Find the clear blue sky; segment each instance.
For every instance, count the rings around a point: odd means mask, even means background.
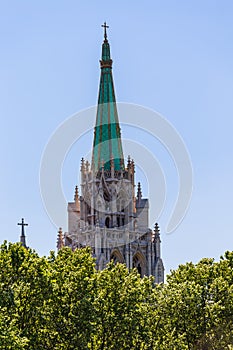
[[[114,65],[114,81],[118,101],[134,103],[156,110],[168,119],[182,136],[191,156],[194,172],[194,187],[192,201],[187,215],[176,231],[170,235],[162,234],[175,199],[172,186],[177,180],[168,161],[163,163],[168,185],[167,200],[160,222],[162,237],[162,250],[166,271],[190,260],[195,262],[204,256],[217,258],[227,250],[232,250],[233,244],[232,216],[233,208],[233,166],[232,162],[233,98],[233,1],[193,1],[116,1],[24,1],[9,0],[0,3],[0,34],[1,52],[0,56],[1,174],[1,227],[0,240],[17,241],[20,233],[17,223],[23,216],[30,225],[27,229],[27,243],[41,254],[47,255],[49,251],[55,249],[57,230],[50,221],[43,207],[40,195],[39,180],[39,168],[43,150],[50,136],[59,124],[71,115],[96,103],[99,79],[99,60],[103,34],[100,26],[105,20],[110,24],[109,37]],[[81,154],[77,153],[71,165],[68,157],[65,165],[63,182],[67,200],[72,200],[74,187]]]

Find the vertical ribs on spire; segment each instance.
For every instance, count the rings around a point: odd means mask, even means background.
[[[104,163],[104,170],[111,170],[111,159],[114,159],[114,166],[115,170],[121,170],[124,166],[124,161],[121,138],[121,135],[117,110],[113,80],[112,71],[112,62],[110,52],[110,46],[107,37],[106,28],[108,28],[105,21],[103,26],[105,31],[104,34],[104,41],[102,45],[102,56],[100,62],[101,72],[99,90],[98,103],[95,128],[94,133],[93,151],[92,162],[93,160],[92,168],[97,172],[102,168],[102,160]]]

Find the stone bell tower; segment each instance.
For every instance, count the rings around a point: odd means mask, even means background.
[[[108,26],[104,23],[104,40],[102,46],[102,56],[100,62],[101,71],[98,102],[94,135],[91,164],[82,158],[81,163],[81,181],[80,185],[81,193],[78,193],[78,185],[75,189],[74,201],[68,204],[68,232],[63,235],[59,228],[58,249],[64,245],[75,249],[86,246],[90,246],[96,261],[97,269],[103,269],[110,260],[127,264],[128,268],[137,268],[141,276],[147,275],[153,275],[157,283],[164,282],[164,269],[160,251],[160,230],[156,222],[153,232],[149,227],[149,202],[148,198],[143,198],[140,183],[135,194],[135,164],[129,155],[125,165],[121,137],[121,133],[117,109],[112,72],[112,60],[110,54],[110,48],[106,30]]]

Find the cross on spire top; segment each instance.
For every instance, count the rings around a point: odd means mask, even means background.
[[[18,225],[22,226],[23,229],[25,227],[23,226],[28,226],[28,224],[24,222],[24,218],[23,217],[21,223],[18,223]]]
[[[104,39],[107,40],[107,28],[109,28],[109,27],[106,23],[105,21],[103,25],[101,25],[104,29]]]
[[[28,224],[24,222],[24,218],[21,219],[23,220],[19,223],[18,224],[20,227],[21,225],[21,235],[20,240],[23,246],[26,247],[26,239],[24,230],[24,226],[28,226]]]

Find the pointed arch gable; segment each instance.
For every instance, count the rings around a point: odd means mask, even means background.
[[[143,253],[139,250],[137,250],[133,257],[133,267],[134,269],[135,267],[142,278],[145,274],[146,276],[146,265],[147,267],[146,259]]]
[[[113,262],[116,263],[124,263],[124,259],[120,251],[118,250],[120,249],[115,249],[111,252],[110,259],[111,260],[115,261]]]

